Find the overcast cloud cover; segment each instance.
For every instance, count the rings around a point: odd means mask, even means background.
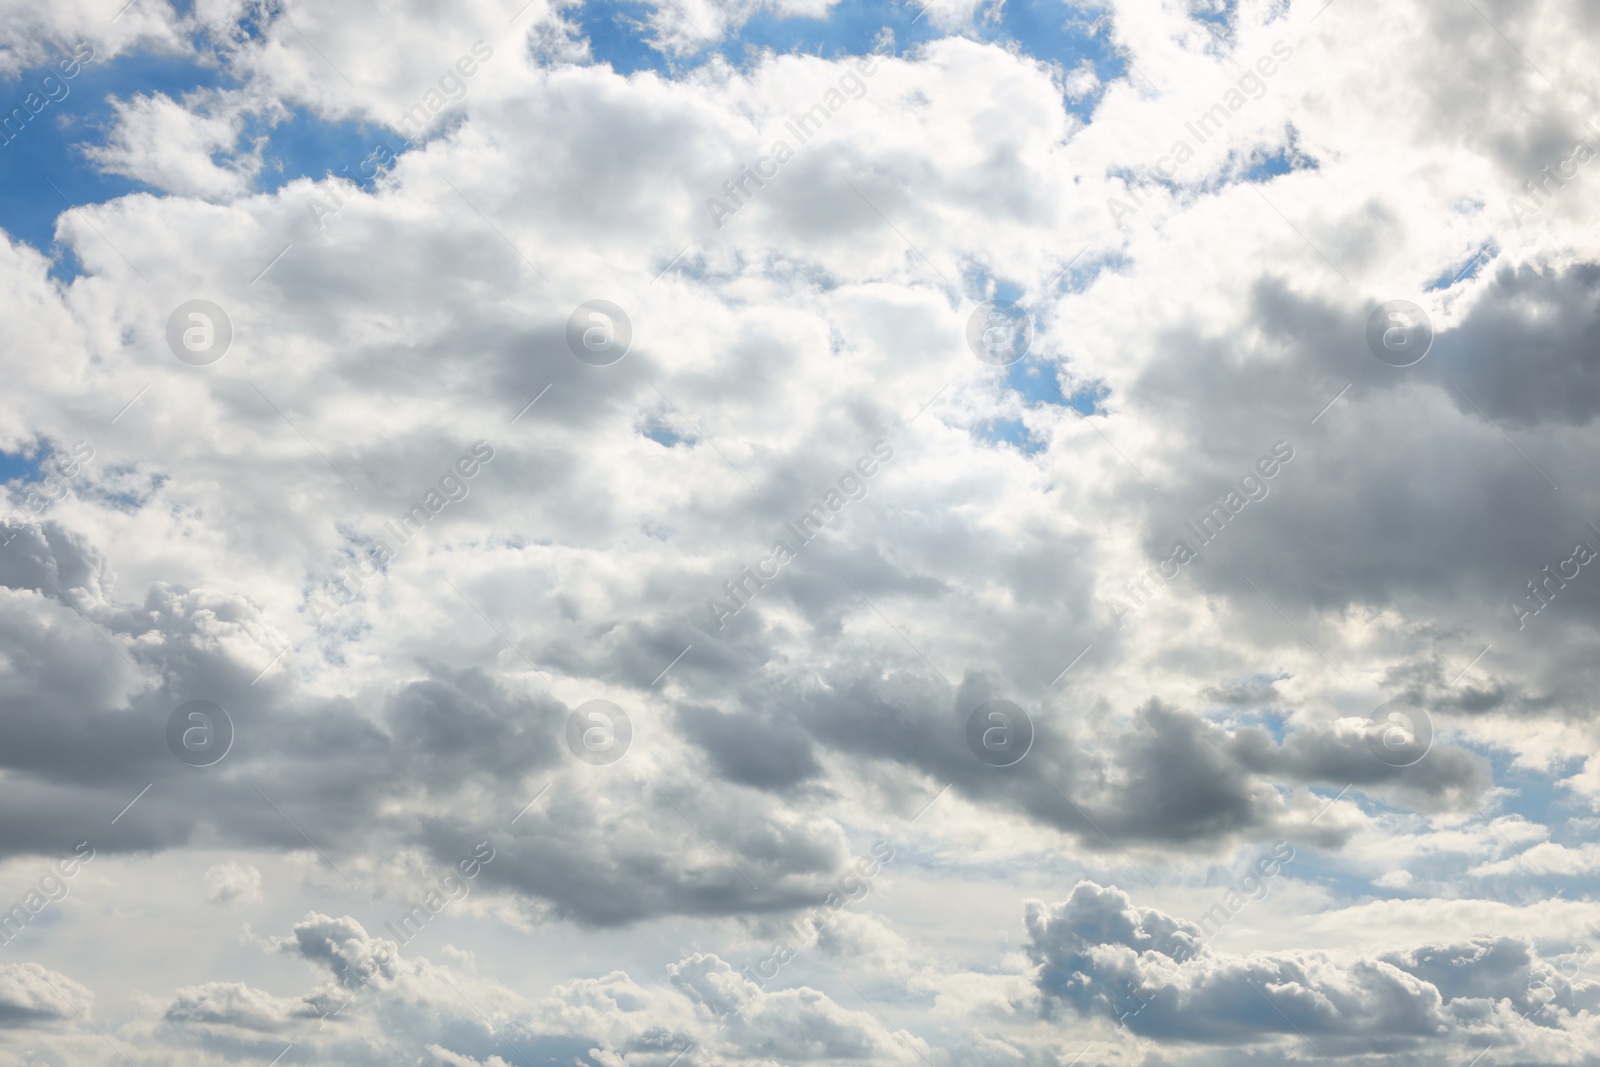
[[[957,1065],[1600,1064],[1600,655],[1600,161],[1600,8],[1581,0],[201,0],[0,0],[0,479],[0,1065],[411,1064],[438,1067]]]

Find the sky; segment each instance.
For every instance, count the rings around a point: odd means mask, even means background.
[[[420,1067],[1226,1067],[1600,1065],[1599,487],[1592,482],[1600,408],[1600,8],[1571,0],[1396,0],[348,0],[0,0],[0,724],[0,1066],[413,1065]]]

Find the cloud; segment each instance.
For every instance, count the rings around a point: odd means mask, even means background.
[[[261,900],[261,872],[251,864],[223,863],[208,868],[205,873],[206,902],[225,906],[240,902],[249,903]]]
[[[36,1026],[41,1023],[83,1017],[93,1008],[94,997],[89,989],[68,977],[36,963],[0,963],[0,1025],[9,1028]]]
[[[1051,905],[1033,902],[1028,905],[1029,955],[1039,966],[1038,986],[1045,995],[1080,1014],[1115,1017],[1137,1035],[1223,1044],[1265,1041],[1279,1035],[1301,1034],[1313,1041],[1326,1036],[1338,1054],[1408,1050],[1487,1022],[1497,1003],[1508,1000],[1515,1010],[1527,1012],[1529,978],[1536,963],[1527,942],[1513,937],[1485,937],[1457,945],[1430,945],[1378,957],[1344,956],[1310,952],[1227,955],[1205,946],[1200,926],[1133,903],[1124,891],[1080,881],[1067,901]]]
[[[1066,30],[1013,5],[142,4],[15,9],[0,67],[30,70],[64,43],[92,39],[104,62],[104,123],[61,103],[61,186],[33,207],[55,226],[53,247],[0,246],[7,541],[0,547],[1,857],[22,898],[86,837],[98,851],[70,901],[34,919],[7,1022],[53,1063],[112,1061],[62,977],[52,1000],[40,974],[78,973],[93,949],[98,1028],[156,1062],[269,1061],[291,1042],[330,1061],[1065,1063],[1084,1040],[1162,1060],[1380,1056],[1409,1064],[1466,1061],[1488,1044],[1533,1063],[1590,1055],[1594,990],[1564,969],[1593,939],[1544,897],[1591,896],[1599,587],[1585,569],[1521,627],[1511,607],[1577,540],[1593,536],[1595,200],[1588,166],[1519,224],[1503,209],[1543,167],[1572,150],[1593,66],[1593,12],[1551,2],[1477,11],[1400,3],[1380,32],[1359,8],[1300,2],[1149,6],[1118,1],[1057,11]],[[772,931],[811,913],[880,839],[897,858],[763,990],[741,968],[772,953]],[[1292,838],[1305,856],[1274,884],[1271,905],[1209,932],[1203,887],[1235,883],[1264,840]],[[1388,299],[1417,302],[1436,328],[1421,362],[1399,368],[1366,346],[1372,310]],[[1031,717],[1032,745],[1019,764],[994,767],[968,747],[975,708],[1008,699]],[[972,315],[989,301],[1029,316],[1033,347],[1013,369],[981,362],[968,344]],[[223,707],[234,732],[221,761],[187,764],[170,746],[168,724],[193,699]],[[204,299],[224,309],[233,340],[206,366],[175,357],[168,331],[176,308]],[[1373,750],[1370,715],[1403,697],[1431,720],[1431,748],[1405,768]],[[605,299],[625,309],[632,345],[607,367],[569,348],[581,305]],[[573,713],[592,699],[621,708],[630,746],[612,763],[586,761],[569,742]],[[481,844],[494,850],[467,893],[404,939],[390,928]],[[42,506],[27,456],[92,443],[94,457]],[[360,183],[339,177],[420,100],[428,121]],[[880,441],[885,459],[858,500],[826,502]],[[1191,524],[1237,489],[1253,498],[1206,538]],[[235,904],[274,932],[241,964]],[[794,558],[758,585],[743,572],[787,542]],[[1282,443],[1269,493],[1240,487]],[[792,528],[814,506],[829,512],[814,536]],[[1187,128],[1216,107],[1228,114],[1203,138]],[[718,617],[735,574],[745,606]]]

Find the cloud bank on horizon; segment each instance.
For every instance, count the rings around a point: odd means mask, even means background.
[[[0,2],[0,347],[9,381],[0,403],[0,1065],[415,1064],[433,1067],[879,1065],[1600,1064],[1599,488],[1589,482],[1600,437],[1599,9],[1567,0],[1360,5],[1353,0],[465,0]]]

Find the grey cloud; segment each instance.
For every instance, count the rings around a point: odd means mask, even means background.
[[[29,1027],[78,1017],[90,1011],[95,997],[85,986],[38,963],[0,963],[0,1027],[11,1028]]]
[[[1462,1032],[1468,1025],[1452,1013],[1457,1001],[1486,997],[1524,1003],[1531,956],[1526,943],[1514,938],[1481,938],[1461,946],[1425,946],[1376,958],[1336,959],[1320,953],[1258,953],[1247,957],[1219,954],[1204,945],[1199,926],[1132,903],[1122,890],[1080,881],[1067,901],[1051,905],[1029,903],[1026,919],[1039,988],[1051,1002],[1071,1007],[1076,1013],[1119,1018],[1134,1032],[1146,1036],[1225,1044],[1261,1042],[1277,1035],[1335,1039],[1324,1046],[1338,1054],[1397,1052]]]
[[[1460,325],[1441,333],[1436,340],[1437,357],[1467,395],[1504,427],[1525,427],[1549,423],[1578,427],[1589,425],[1600,412],[1600,263],[1586,262],[1560,268],[1529,264],[1501,265]],[[1472,407],[1456,398],[1462,414],[1474,414]]]

